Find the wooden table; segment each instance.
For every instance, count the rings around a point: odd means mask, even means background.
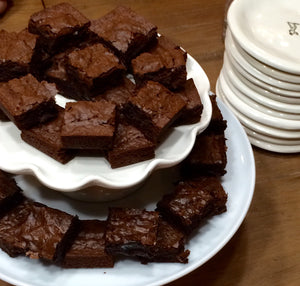
[[[232,285],[287,286],[300,285],[300,227],[299,223],[300,207],[300,154],[287,155],[268,152],[254,147],[257,174],[255,192],[252,204],[246,218],[240,228],[228,244],[214,257],[203,266],[182,278],[169,284],[170,286],[189,285],[221,286]],[[159,32],[173,39],[173,41],[184,47],[202,66],[210,79],[211,89],[214,91],[217,78],[222,66],[224,49],[222,36],[225,5],[225,0],[175,0],[171,1],[163,0],[126,1],[74,0],[71,3],[91,19],[99,17],[119,4],[128,5],[159,26]],[[0,27],[12,31],[17,31],[26,26],[29,16],[33,13],[43,8],[41,0],[14,0],[14,6],[0,20]],[[44,0],[46,7],[61,1],[56,0]],[[0,281],[0,286],[11,285]]]

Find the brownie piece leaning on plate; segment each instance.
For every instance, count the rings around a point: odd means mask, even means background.
[[[64,256],[66,249],[69,247],[78,231],[78,220],[77,216],[73,216],[62,211],[48,207],[42,204],[32,201],[28,199],[24,199],[24,201],[6,213],[0,220],[0,248],[12,257],[20,255],[25,255],[31,258],[37,259],[38,258],[45,261],[60,264]]]
[[[90,30],[95,38],[107,44],[115,52],[125,65],[130,64],[131,59],[137,56],[141,52],[156,42],[157,34],[157,27],[148,21],[143,17],[127,7],[119,6],[99,19],[93,20],[91,22]]]
[[[164,85],[171,90],[175,90],[183,87],[186,81],[187,75],[186,65],[187,53],[180,48],[179,46],[175,45],[172,41],[165,37],[161,35],[158,39],[157,45],[156,45],[148,51],[141,54],[137,57],[131,61],[131,65],[134,77],[138,85],[145,81],[150,80],[159,82]]]
[[[37,36],[29,33],[27,29],[25,29],[17,33],[15,32],[9,32],[4,30],[0,30],[0,82],[5,82],[10,80],[14,78],[18,78],[25,75],[30,72],[31,61],[34,54],[36,43]]]
[[[147,259],[152,247],[156,245],[159,216],[158,212],[142,210],[143,209],[117,208],[110,208],[107,220],[107,228],[105,236],[107,252],[115,256],[121,255],[140,258],[141,257]]]
[[[28,129],[41,123],[46,122],[56,117],[58,113],[57,106],[54,98],[57,92],[55,85],[45,81],[39,82],[35,77],[29,74],[18,79],[13,79],[5,83],[0,83],[0,108],[6,115],[20,129]]]
[[[202,223],[204,219],[212,215],[220,214],[226,210],[227,195],[224,190],[219,180],[215,177],[202,177],[192,180],[181,181],[177,184],[175,190],[171,193],[164,195],[162,199],[157,204],[157,209],[164,219],[179,228],[187,234],[189,234],[194,230]]]
[[[94,220],[81,220],[80,223],[80,231],[65,256],[62,265],[63,267],[68,268],[110,268],[114,266],[114,258],[106,252],[105,247],[105,241],[106,221]]]
[[[149,140],[155,143],[159,141],[176,119],[180,117],[181,113],[186,106],[186,102],[180,97],[182,96],[173,93],[158,82],[149,81],[137,91],[136,96],[131,97],[125,105],[124,108],[124,113],[129,123],[138,128],[145,136]]]
[[[67,149],[63,146],[61,138],[61,130],[63,122],[64,116],[64,109],[59,106],[57,108],[59,111],[57,118],[33,128],[21,131],[21,138],[27,143],[44,153],[61,163],[65,164],[74,158],[77,153],[73,150]]]

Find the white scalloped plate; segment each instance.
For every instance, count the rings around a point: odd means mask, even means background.
[[[67,192],[72,192],[76,195],[74,191],[91,186],[99,186],[102,188],[97,191],[93,190],[93,193],[88,190],[81,195],[88,200],[103,200],[103,189],[108,190],[105,194],[106,199],[115,198],[128,193],[131,189],[144,181],[155,169],[166,168],[176,165],[188,155],[194,144],[196,135],[205,129],[210,121],[212,110],[211,104],[208,93],[210,88],[209,81],[201,66],[188,54],[187,63],[188,78],[193,78],[196,86],[200,95],[203,106],[202,116],[200,122],[190,125],[184,125],[174,128],[163,142],[156,150],[156,154],[154,159],[120,168],[112,169],[104,157],[77,157],[65,165],[63,165],[22,141],[20,137],[20,131],[10,122],[0,122],[0,168],[6,171],[17,174],[24,173],[32,173],[46,186],[56,190]]]

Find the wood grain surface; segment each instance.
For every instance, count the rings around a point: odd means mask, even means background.
[[[279,154],[266,151],[253,147],[255,157],[257,174],[255,192],[250,209],[240,228],[231,240],[221,251],[205,264],[191,273],[167,285],[169,286],[194,285],[217,286],[246,286],[250,285],[269,286],[295,286],[300,285],[300,176],[300,154]],[[73,0],[69,2],[91,19],[99,17],[120,4],[129,6],[143,15],[158,26],[159,32],[169,37],[188,51],[200,64],[208,75],[213,92],[222,65],[224,48],[223,39],[225,0],[193,0],[177,1],[158,0],[130,1]],[[43,8],[42,1],[38,0],[16,0],[11,8],[0,20],[0,29],[5,29],[11,31],[18,31],[25,27],[31,14]],[[62,1],[43,0],[47,7]],[[11,285],[3,281],[0,281],[0,286]]]

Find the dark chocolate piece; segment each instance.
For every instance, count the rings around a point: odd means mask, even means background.
[[[186,63],[187,53],[181,49],[181,48],[165,37],[163,36],[158,38],[158,43],[150,50],[144,53],[140,54],[137,58],[133,59],[131,63],[134,77],[138,85],[147,80],[157,81],[164,85],[171,90],[175,90],[181,88],[185,85],[187,74],[186,67]]]
[[[155,42],[156,42],[157,32],[157,27],[148,21],[143,17],[127,7],[119,6],[104,16],[96,20],[92,20],[90,29],[99,40],[107,44],[112,49],[113,49],[120,58],[126,65],[130,63],[131,59],[137,56],[141,52],[147,48]]]
[[[101,267],[110,268],[114,266],[114,258],[106,252],[105,247],[105,238],[106,222],[98,220],[81,220],[80,223],[80,231],[73,243],[71,247],[67,252],[64,258],[63,263],[63,267],[68,268],[96,268]]]
[[[0,108],[10,120],[14,122],[19,129],[28,129],[41,123],[46,122],[56,117],[58,112],[56,106],[54,97],[57,92],[55,85],[44,81],[40,82],[30,74],[18,79],[13,79],[5,83],[0,83]]]
[[[61,138],[61,128],[63,123],[64,115],[64,109],[58,106],[59,113],[57,118],[56,118],[51,121],[33,128],[26,130],[22,130],[21,136],[24,141],[56,160],[63,164],[65,164],[74,158],[75,154],[74,150],[71,150],[64,148]]]
[[[61,136],[64,148],[79,149],[88,149],[107,150],[112,147],[115,128],[116,106],[109,102],[104,100],[95,102],[88,101],[68,102],[65,107],[64,122],[62,127]]]
[[[146,138],[155,143],[158,142],[168,129],[179,116],[186,105],[185,101],[180,96],[173,93],[159,83],[151,81],[148,81],[145,85],[138,90],[136,96],[131,97],[125,105],[124,109],[124,113],[129,122],[143,132]]]

